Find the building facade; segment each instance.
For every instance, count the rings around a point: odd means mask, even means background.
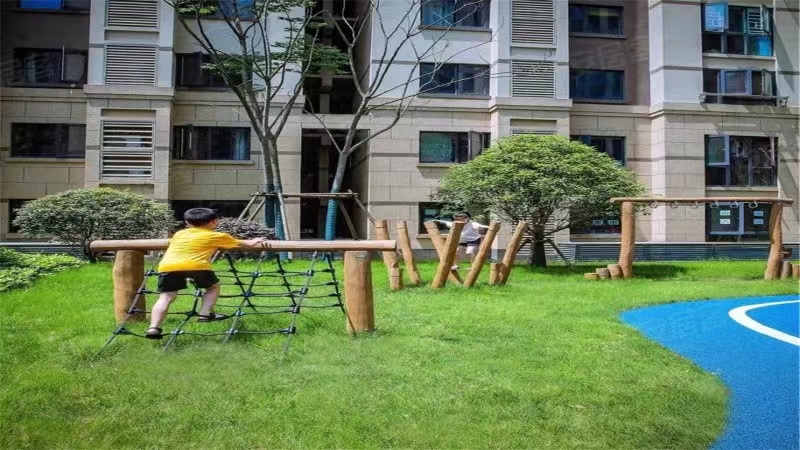
[[[345,188],[358,192],[373,217],[407,221],[416,248],[432,247],[421,222],[438,215],[439,205],[429,201],[431,190],[449,167],[469,160],[494,139],[518,133],[555,134],[576,138],[608,154],[636,173],[653,196],[709,197],[750,196],[798,198],[800,91],[799,7],[795,1],[605,0],[483,0],[464,6],[457,0],[431,0],[417,6],[422,11],[408,18],[406,0],[381,2],[380,18],[389,28],[413,19],[420,43],[442,40],[442,52],[428,61],[405,47],[386,76],[386,86],[426,87],[416,108],[351,158]],[[261,150],[239,102],[218,77],[203,70],[203,55],[170,6],[159,0],[17,0],[2,3],[0,117],[0,241],[25,239],[11,225],[15,210],[25,201],[73,188],[107,186],[135,191],[170,204],[178,212],[194,206],[210,206],[236,216],[252,194],[263,189]],[[305,81],[303,94],[278,141],[285,192],[327,192],[338,155],[317,120],[302,110],[321,112],[330,128],[347,128],[355,99],[351,76],[314,76]],[[722,205],[657,209],[638,222],[637,240],[655,242],[763,241],[769,212],[763,205]],[[289,199],[287,206],[291,237],[321,237],[324,205],[320,201]],[[579,228],[557,233],[557,242],[619,240],[619,218],[601,217]],[[379,69],[386,38],[374,24],[359,46],[359,62],[370,75]],[[800,242],[800,204],[784,210],[784,240]],[[359,125],[364,132],[386,126],[394,112],[378,110]],[[208,32],[231,46],[223,20],[206,19]],[[373,235],[366,216],[352,207],[359,235]],[[321,0],[319,10],[342,11],[336,0]],[[446,65],[434,63],[445,53]],[[389,89],[386,98],[402,95]]]

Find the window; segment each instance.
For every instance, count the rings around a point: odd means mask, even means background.
[[[744,69],[728,70],[704,69],[704,83],[705,103],[742,104],[776,104],[776,99],[774,72],[761,69]]]
[[[19,0],[19,7],[22,9],[67,10],[90,10],[90,0]]]
[[[603,153],[607,154],[615,160],[621,165],[625,165],[625,137],[592,136],[582,135],[580,136],[571,136],[571,139],[580,141],[586,145],[591,146]]]
[[[424,234],[428,233],[425,227],[425,222],[442,218],[442,210],[444,205],[441,203],[426,202],[428,203],[418,203],[419,233]],[[449,230],[444,224],[437,223],[437,227],[440,231]]]
[[[579,69],[572,69],[570,72],[570,93],[572,99],[587,100],[605,100],[620,101],[624,100],[624,71],[589,70]]]
[[[217,8],[212,14],[199,14],[203,17],[220,19],[226,17],[231,18],[238,17],[239,19],[252,20],[255,18],[254,4],[254,0],[217,0]],[[185,16],[195,16],[194,11],[190,10],[195,6],[195,2],[189,2],[190,11],[183,14]],[[206,6],[201,3],[198,5]]]
[[[489,0],[423,0],[421,9],[422,19],[422,24],[426,25],[450,27],[470,27],[489,28],[489,14],[490,9]]]
[[[203,66],[212,62],[211,56],[200,53],[195,53],[191,54],[176,54],[176,78],[175,85],[179,87],[227,88],[227,84],[221,74],[215,72]],[[233,81],[240,85],[243,81],[240,75],[236,74]]]
[[[88,51],[63,48],[59,49],[37,49],[19,48],[14,50],[15,82],[25,84],[82,84],[86,81]]]
[[[579,5],[570,5],[569,9],[570,23],[570,33],[582,33],[599,34],[619,36],[623,34],[623,8],[619,7]]]
[[[429,63],[420,63],[420,93],[429,94],[472,95],[489,95],[489,66],[483,65],[457,64],[441,64]]]
[[[85,132],[85,125],[54,124],[11,123],[11,157],[45,157],[68,158],[83,158],[85,154],[86,141]]]
[[[200,127],[187,126],[174,128],[173,143],[173,158],[180,160],[231,160],[246,161],[250,160],[250,128],[214,127]]]
[[[621,165],[625,165],[625,137],[592,136],[583,135],[581,136],[572,136],[571,139],[580,141],[585,144],[593,147],[600,152],[607,154],[615,160]],[[617,234],[621,232],[619,212],[602,217],[594,218],[586,222],[572,227],[570,233],[579,234]]]
[[[706,186],[776,186],[776,138],[761,137],[724,136],[706,136]]]
[[[23,206],[27,202],[33,199],[8,199],[8,212],[9,222],[8,233],[19,233],[19,228],[13,224],[14,220],[17,216],[17,210]]]
[[[772,56],[773,52],[772,44],[772,10],[766,6],[754,7],[729,6],[724,2],[718,3],[705,3],[703,10],[703,31],[702,42],[703,52],[716,53],[767,56]]]
[[[706,208],[706,241],[713,242],[725,241],[768,240],[768,232],[770,205],[738,203],[727,203],[708,204]]]
[[[174,200],[170,202],[171,207],[175,215],[176,220],[183,222],[183,214],[188,210],[192,208],[209,208],[215,210],[220,217],[231,217],[238,218],[247,205],[248,201],[228,200]]]
[[[490,133],[468,132],[420,132],[419,163],[463,163],[468,161],[481,154],[483,150],[490,145]]]

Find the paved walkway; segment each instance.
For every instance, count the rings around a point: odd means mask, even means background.
[[[769,449],[800,449],[800,296],[756,297],[680,303],[644,308],[626,312],[621,315],[622,320],[671,350],[695,362],[699,367],[720,377],[731,391],[730,410],[726,429],[712,448],[720,450]]]

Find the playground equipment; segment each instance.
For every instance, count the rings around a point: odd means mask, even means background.
[[[770,247],[764,278],[768,280],[787,278],[795,271],[789,261],[784,261],[781,221],[783,207],[794,203],[793,199],[761,197],[624,197],[609,199],[613,203],[619,203],[621,207],[621,243],[618,264],[597,269],[595,273],[584,274],[587,279],[621,278],[627,279],[633,277],[633,263],[635,247],[635,208],[637,204],[645,204],[652,208],[656,208],[660,204],[668,204],[674,208],[684,205],[690,205],[694,208],[699,208],[701,204],[710,203],[713,207],[722,203],[727,203],[731,206],[756,208],[759,204],[770,204],[770,214],[768,227]]]
[[[304,284],[292,284],[287,281],[287,275],[302,275],[302,272],[289,273],[279,266],[279,270],[272,272],[282,279],[280,285],[287,290],[280,296],[292,298],[292,314],[299,313],[303,299],[307,297],[317,252],[329,252],[344,251],[344,290],[348,332],[352,334],[373,331],[375,326],[372,281],[369,251],[393,251],[396,247],[396,241],[389,240],[375,241],[270,241],[262,248],[237,248],[236,252],[261,252],[258,267],[266,259],[265,255],[277,252],[298,251],[315,252],[311,270],[305,272]],[[143,239],[139,240],[102,240],[91,242],[90,249],[94,252],[116,251],[113,270],[115,315],[118,324],[123,324],[131,320],[142,320],[145,311],[146,275],[156,274],[152,270],[145,273],[144,252],[165,250],[170,242],[165,239]],[[251,306],[248,302],[253,293],[253,287],[262,272],[258,269],[249,276],[249,289],[242,289],[241,295],[235,296],[244,298],[235,317],[243,315],[242,310]],[[239,286],[248,285],[242,279],[231,260],[229,260],[234,278]],[[336,281],[329,257],[326,272]],[[294,333],[294,318],[291,325],[282,331],[289,334]],[[228,334],[239,332],[232,325]],[[202,294],[195,292],[195,299]],[[332,281],[323,281],[328,285]],[[188,314],[187,320],[194,314]]]

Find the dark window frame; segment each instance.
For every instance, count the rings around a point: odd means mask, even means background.
[[[748,6],[728,5],[721,29],[709,29],[706,16],[709,5],[718,6],[706,2],[701,10],[702,53],[713,53],[769,57],[774,55],[774,13],[773,9],[765,6],[755,7]],[[758,10],[761,21],[761,28],[765,23],[763,17],[765,12],[767,15],[766,24],[767,30],[750,30],[750,24],[748,16],[750,10]],[[752,39],[767,36],[769,43],[769,53],[753,52],[751,48],[754,44]],[[741,51],[731,51],[731,41],[739,41],[741,37]],[[741,31],[729,29],[733,18],[741,23]]]
[[[627,155],[626,146],[626,138],[622,136],[573,135],[570,138],[581,142],[596,149],[598,151],[608,155],[622,166],[626,166],[626,159]],[[570,230],[571,234],[617,234],[621,233],[621,226],[619,212],[607,216],[594,218],[584,224],[575,226]],[[613,156],[615,143],[620,143],[621,147],[621,159]],[[602,143],[602,148],[598,145]]]
[[[18,0],[16,6],[19,9],[30,11],[80,11],[82,12],[90,10],[91,4],[91,0],[53,0],[53,2],[59,2],[60,4],[59,8],[25,6],[25,3],[29,0]],[[76,4],[78,6],[72,6]]]
[[[11,136],[10,157],[29,158],[85,158],[86,144],[86,125],[82,124],[65,124],[35,123],[15,122],[11,124]],[[21,134],[26,132],[41,138],[46,135],[45,130],[42,130],[43,127],[52,127],[55,129],[47,131],[54,137],[57,135],[62,139],[57,143],[53,142],[52,147],[49,151],[42,153],[32,153],[29,151],[23,151],[26,137]],[[72,129],[82,129],[82,133],[74,138],[78,142],[83,142],[82,148],[71,151],[69,147],[70,144]],[[41,143],[34,147],[34,144],[29,144],[31,148],[42,148]],[[31,129],[32,128],[40,128],[39,130]]]
[[[764,69],[743,68],[745,69],[703,69],[704,103],[735,104],[743,104],[748,105],[757,104],[776,105],[778,100],[775,72]],[[744,73],[744,91],[736,92],[729,89],[727,75],[732,75],[739,73]]]
[[[610,136],[588,135],[572,135],[569,139],[579,141],[594,148],[599,151],[608,155],[622,166],[626,166],[626,138],[623,136]],[[620,143],[621,147],[620,151],[621,155],[621,159],[614,156],[614,150],[615,143]],[[602,148],[598,145],[602,142]],[[611,152],[609,152],[609,145],[611,148]]]
[[[230,89],[223,76],[212,71],[202,66],[212,62],[210,55],[199,52],[193,53],[179,53],[175,54],[175,87],[186,89],[202,89],[223,90]],[[245,81],[238,78],[235,82],[240,83]],[[195,64],[194,68],[190,67],[186,67],[191,64]],[[199,72],[194,71],[195,68],[199,68]]]
[[[251,127],[200,127],[189,125],[173,127],[172,160],[199,161],[239,161],[246,162],[251,160]],[[231,145],[230,151],[230,157],[214,157],[220,154],[215,152],[215,148],[200,148],[201,142],[209,142],[215,139],[228,140]],[[237,158],[237,153],[233,146],[236,139],[244,139],[244,153]],[[221,134],[226,132],[230,133],[227,137]],[[241,137],[237,138],[235,134],[240,134]],[[201,133],[209,133],[203,137]],[[213,133],[219,133],[215,137]]]
[[[723,203],[706,204],[705,227],[705,236],[707,242],[731,241],[735,242],[746,241],[769,241],[769,234],[768,230],[770,214],[770,204],[757,204],[753,209],[749,203],[723,202]],[[718,226],[727,228],[714,228],[715,220],[720,222]],[[728,224],[720,223],[727,218]]]
[[[587,4],[571,4],[569,6],[569,32],[572,34],[587,34],[595,36],[608,36],[621,37],[625,35],[624,20],[624,8],[621,6],[595,5]],[[588,25],[590,20],[590,15],[586,12],[591,9],[615,11],[619,20],[619,28],[618,32],[610,32],[606,23],[605,32],[602,26],[600,31],[586,31]],[[584,14],[582,22],[582,28],[577,30],[572,27],[578,20],[573,17],[573,12],[579,10],[584,10]]]
[[[20,208],[26,203],[35,199],[8,199],[8,233],[20,233],[19,227],[13,225],[13,221],[18,216],[16,211]]]
[[[607,102],[622,103],[626,101],[626,93],[625,70],[619,70],[583,69],[576,69],[570,69],[570,99],[586,102],[596,102],[594,101]],[[613,86],[605,85],[607,94],[599,96],[585,95],[582,93],[579,97],[577,94],[579,81],[581,76],[593,74],[616,74],[620,75],[619,82],[619,97],[612,97],[609,93],[614,91]],[[588,91],[591,87],[583,87],[583,91]]]
[[[81,86],[87,82],[88,70],[88,50],[65,48],[45,48],[19,47],[13,49],[13,53],[14,73],[11,85],[38,87],[36,86],[57,87],[66,87]],[[53,79],[39,82],[35,77],[33,81],[26,79],[26,74],[30,69],[25,67],[27,58],[45,58],[52,62],[55,55],[58,59],[58,68],[54,68]],[[74,57],[76,56],[82,57],[83,64],[80,69],[81,75],[76,78],[67,78],[67,72],[68,68],[67,63],[68,57]],[[34,67],[34,78],[40,68]]]
[[[255,12],[251,9],[246,9],[242,10],[240,7],[239,12],[238,19],[242,21],[256,21]],[[201,16],[201,19],[221,20],[225,20],[225,15],[222,9],[224,6],[220,7],[218,0],[218,5],[219,9],[213,14],[209,14]],[[188,12],[181,14],[182,17],[195,17],[194,13]],[[230,15],[229,19],[234,19],[236,16]],[[250,0],[251,3],[255,0]]]
[[[706,186],[721,187],[776,187],[778,178],[778,156],[777,151],[778,143],[776,137],[735,136],[729,135],[706,135],[704,151],[705,155],[705,180]],[[756,140],[766,139],[770,141],[770,152],[766,156],[766,160],[772,164],[768,166],[758,165],[756,157],[761,155],[746,153],[756,151],[752,147],[747,149],[737,149],[734,143],[737,140]],[[737,164],[735,160],[746,160],[746,176],[748,181],[744,184],[735,182],[734,175],[739,176],[737,169],[741,169],[741,161]],[[709,152],[711,142],[722,138],[721,147],[718,140],[716,150],[722,152],[722,159],[716,158],[713,162]],[[769,172],[770,183],[756,183],[757,178],[753,171]],[[725,180],[720,183],[714,180]]]
[[[490,133],[470,131],[471,132],[450,132],[428,131],[420,131],[419,136],[418,162],[422,164],[459,164],[468,162],[481,154],[490,145],[491,137]],[[447,160],[430,158],[423,158],[423,138],[435,135],[449,135],[450,142],[457,148],[451,153],[452,157]]]
[[[421,62],[419,65],[419,90],[420,95],[465,96],[488,96],[490,89],[489,82],[491,69],[489,65],[466,64],[449,64],[427,63]],[[482,92],[467,92],[466,86],[471,81],[480,79],[483,81],[484,88]],[[440,84],[435,78],[437,74],[447,75],[446,71],[453,70],[453,77],[448,81]],[[476,73],[473,77],[466,74],[470,71],[475,71]],[[450,90],[452,87],[452,92],[445,92],[445,90]]]
[[[444,203],[436,202],[420,202],[417,204],[418,214],[418,233],[426,235],[429,233],[425,227],[424,222],[432,220],[441,217],[441,213],[444,208]],[[429,209],[438,210],[438,213],[433,216],[425,215],[425,209]],[[440,231],[448,229],[444,224],[437,223],[437,227]]]
[[[420,9],[419,16],[420,23],[422,28],[431,27],[453,28],[490,29],[490,0],[423,0]],[[432,12],[431,9],[439,5],[447,6],[452,4],[453,6],[447,17]]]

